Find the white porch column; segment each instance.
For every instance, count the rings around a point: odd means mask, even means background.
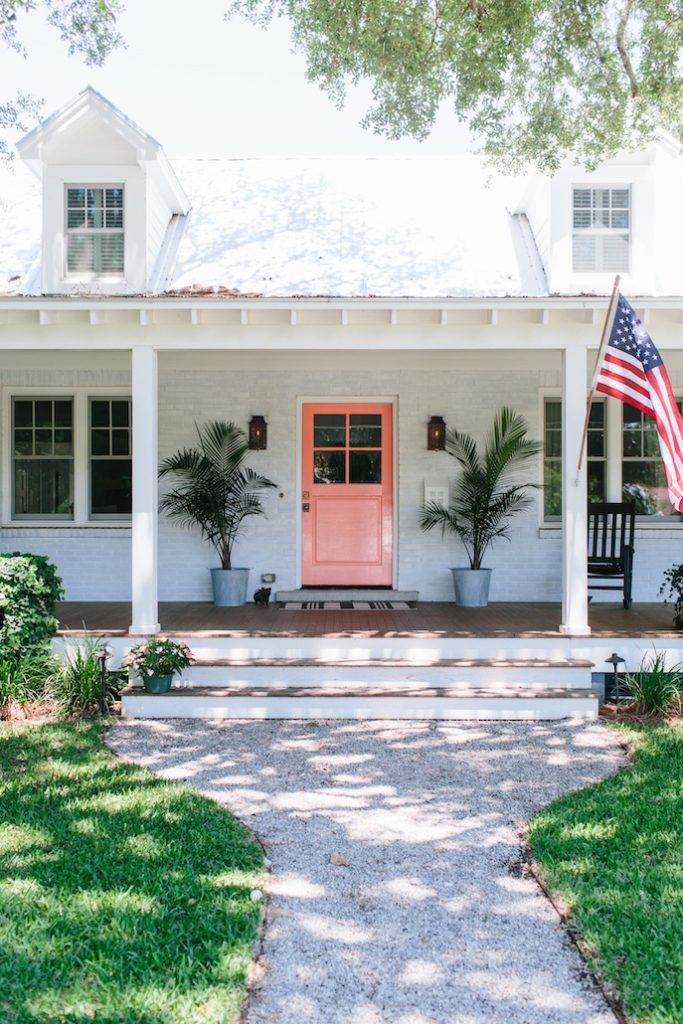
[[[158,408],[157,353],[150,345],[132,349],[132,541],[131,546],[132,568],[132,624],[129,632],[139,635],[151,634],[160,632],[157,586],[158,570],[157,545],[158,495]]]
[[[564,348],[563,355],[562,439],[562,544],[563,566],[562,589],[562,621],[559,628],[561,633],[571,636],[589,636],[587,588],[587,484],[585,451],[580,472],[577,477],[577,465],[585,416],[587,395],[587,353],[585,347],[579,344]]]

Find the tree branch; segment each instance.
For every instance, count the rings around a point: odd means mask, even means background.
[[[628,53],[625,42],[625,37],[628,20],[634,6],[635,0],[627,0],[620,14],[616,35],[616,45],[622,64],[630,83],[632,98],[636,98],[639,93],[639,87],[635,72]]]

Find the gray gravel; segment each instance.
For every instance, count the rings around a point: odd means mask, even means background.
[[[611,1024],[616,1020],[591,981],[555,913],[532,880],[519,874],[518,824],[556,796],[613,773],[625,760],[613,734],[598,723],[266,722],[121,721],[107,734],[115,753],[147,766],[165,778],[184,779],[231,809],[262,839],[272,864],[261,979],[252,994],[246,1018],[248,1024]],[[332,852],[349,861],[349,867],[330,863]]]

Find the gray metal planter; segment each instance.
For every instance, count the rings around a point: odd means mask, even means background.
[[[488,604],[491,573],[492,569],[451,568],[453,579],[456,604],[465,607],[482,607]]]
[[[246,603],[249,569],[245,568],[235,568],[227,570],[215,568],[211,570],[214,605],[228,607],[241,606]]]

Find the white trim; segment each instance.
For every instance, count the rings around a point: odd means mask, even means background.
[[[92,397],[131,398],[131,388],[119,386],[80,386],[73,387],[40,385],[36,387],[4,385],[0,389],[0,398],[2,430],[2,442],[0,446],[0,530],[46,528],[55,529],[74,528],[105,528],[118,525],[130,528],[130,520],[90,520],[89,513],[88,401]],[[74,472],[74,509],[73,518],[68,520],[47,519],[35,520],[12,518],[12,443],[11,404],[13,398],[22,396],[39,398],[68,397],[72,399],[74,412],[73,420],[74,440],[73,460]]]
[[[366,404],[377,403],[390,404],[392,408],[392,444],[393,448],[392,513],[393,524],[392,531],[392,589],[398,589],[398,549],[399,545],[398,470],[399,465],[398,452],[399,439],[398,424],[398,395],[385,396],[312,395],[314,396],[297,396],[296,453],[296,489],[297,499],[295,521],[296,535],[295,554],[296,560],[295,589],[300,589],[302,585],[302,566],[303,550],[302,535],[303,529],[302,496],[303,426],[303,404]]]

